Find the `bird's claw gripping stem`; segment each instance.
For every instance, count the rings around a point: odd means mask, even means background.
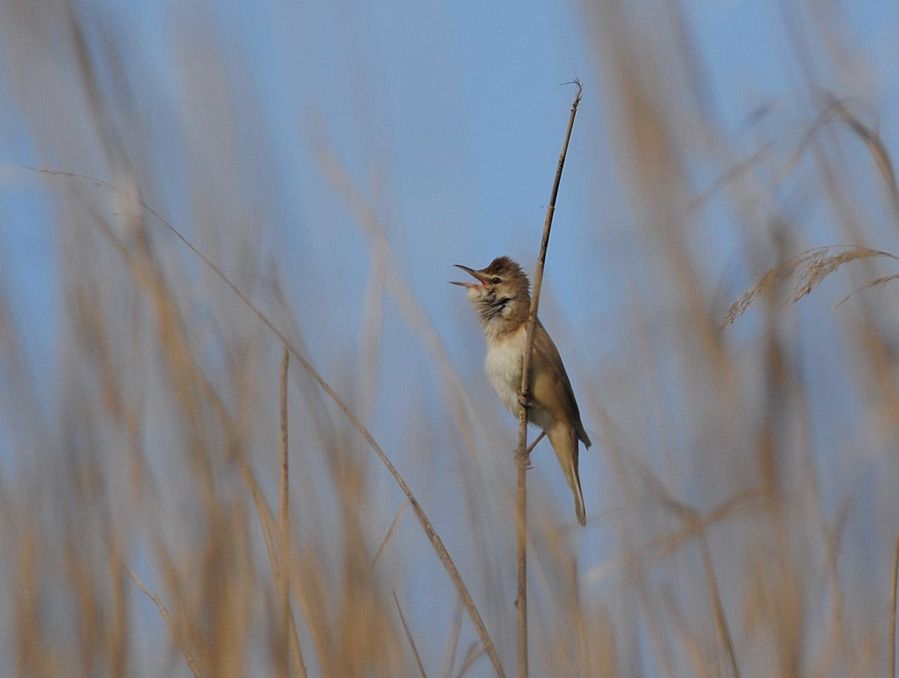
[[[527,409],[530,407],[530,400],[528,396],[519,392],[518,395],[518,403],[522,408]]]

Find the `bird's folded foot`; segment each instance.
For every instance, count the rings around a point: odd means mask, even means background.
[[[530,407],[530,399],[525,395],[519,392],[518,395],[518,403],[522,408],[526,409]]]
[[[529,465],[530,463],[530,458],[531,454],[535,448],[539,443],[546,435],[545,431],[541,431],[540,433],[527,448],[526,453],[528,457]],[[530,467],[533,468],[532,464]]]

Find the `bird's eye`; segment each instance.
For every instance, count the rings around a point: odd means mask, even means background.
[[[491,283],[495,285],[495,284],[499,284],[503,280],[499,277],[494,277],[491,279]]]

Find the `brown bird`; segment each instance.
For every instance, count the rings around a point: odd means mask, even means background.
[[[456,264],[479,282],[452,282],[467,289],[469,299],[478,311],[487,346],[485,371],[496,393],[510,411],[517,417],[520,409],[519,393],[530,301],[529,280],[521,267],[509,257],[495,258],[486,268],[476,270]],[[591,442],[582,424],[577,403],[559,352],[542,324],[537,318],[530,368],[528,420],[546,432],[574,496],[575,508],[579,524],[586,525],[586,515],[578,470],[579,440],[589,449]]]

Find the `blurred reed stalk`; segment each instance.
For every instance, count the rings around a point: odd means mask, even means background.
[[[576,260],[578,321],[590,324],[583,356],[567,352],[586,416],[597,423],[603,454],[592,456],[583,479],[601,499],[588,532],[561,531],[551,486],[530,478],[530,514],[513,515],[504,473],[490,477],[486,450],[509,435],[477,389],[466,389],[458,335],[438,329],[454,309],[426,288],[445,259],[425,246],[424,229],[403,219],[442,194],[392,188],[410,162],[423,174],[435,171],[434,158],[386,144],[370,155],[352,136],[386,140],[406,122],[340,96],[373,84],[399,98],[390,110],[429,108],[423,87],[400,87],[354,51],[370,30],[327,45],[346,53],[349,75],[325,96],[312,86],[292,109],[290,85],[278,90],[285,120],[321,107],[326,123],[301,130],[305,146],[277,135],[253,59],[241,61],[242,26],[221,33],[216,21],[160,12],[165,60],[108,4],[63,1],[0,3],[0,54],[11,119],[4,139],[24,139],[27,150],[3,149],[3,229],[30,230],[31,204],[39,204],[60,253],[47,267],[58,289],[58,314],[12,280],[16,266],[0,267],[0,431],[0,579],[0,674],[26,677],[167,675],[239,678],[245,675],[501,675],[521,651],[531,675],[614,677],[645,675],[815,677],[895,675],[899,413],[896,282],[899,193],[890,151],[896,140],[893,64],[875,62],[883,38],[854,36],[840,4],[789,0],[749,3],[792,25],[778,63],[787,71],[801,52],[801,82],[772,87],[734,69],[730,46],[697,40],[689,7],[658,0],[583,5],[584,52],[600,103],[581,109],[585,188],[572,195],[578,226],[566,232],[591,268]],[[358,297],[333,272],[366,267],[355,219],[368,239],[373,272],[365,290],[391,341],[405,342],[401,365],[375,329],[353,342]],[[264,76],[316,67],[316,39],[286,19],[284,30],[304,51],[280,44],[285,61]],[[514,555],[523,524],[526,539],[524,641],[515,646],[523,617],[511,614]],[[466,137],[473,130],[437,115],[420,115],[417,142]],[[409,367],[417,350],[425,357],[406,392],[378,382],[380,372]],[[421,69],[447,100],[482,105],[436,71]],[[318,263],[314,247],[287,251],[283,234],[299,231],[314,245],[342,243]],[[306,181],[316,203],[334,210],[294,212]],[[41,343],[28,315],[52,319],[53,340]],[[369,409],[391,441],[389,457],[367,426]],[[269,153],[273,143],[299,161],[288,168]],[[309,301],[325,288],[327,303]]]

